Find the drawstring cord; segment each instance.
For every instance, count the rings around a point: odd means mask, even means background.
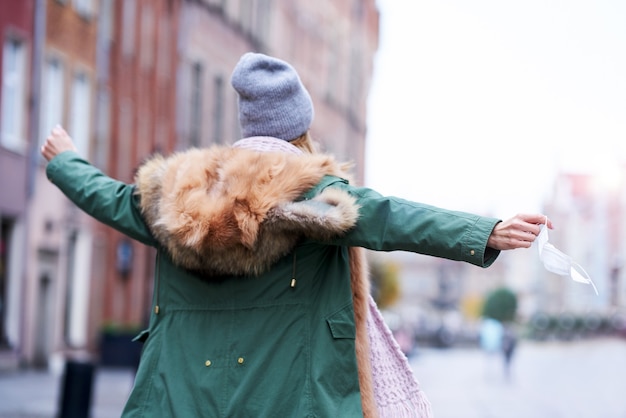
[[[295,288],[296,284],[296,253],[294,250],[293,261],[292,276],[290,286],[291,288]]]
[[[155,292],[155,303],[154,312],[157,316],[159,313],[159,304],[160,272],[160,259],[159,252],[157,252],[156,261],[156,265]]]

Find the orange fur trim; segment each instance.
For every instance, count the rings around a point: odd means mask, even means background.
[[[355,223],[358,213],[353,198],[344,192],[331,190],[312,199],[323,203],[324,216],[314,213],[316,205],[296,201],[299,197],[318,183],[324,175],[342,176],[341,166],[329,155],[294,155],[282,153],[261,153],[250,150],[219,146],[206,149],[193,149],[175,154],[167,158],[156,156],[139,169],[136,179],[141,209],[157,240],[166,247],[173,261],[182,267],[205,274],[258,274],[266,269],[280,257],[288,253],[302,235],[328,239],[344,233]]]

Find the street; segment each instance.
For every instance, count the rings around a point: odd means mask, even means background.
[[[421,385],[431,402],[435,418],[626,418],[626,398],[623,393],[626,386],[626,339],[602,339],[573,342],[539,342],[521,341],[513,358],[510,379],[506,380],[501,357],[491,357],[477,349],[461,349],[443,350],[423,349],[411,361]]]
[[[626,339],[598,339],[575,342],[520,342],[513,360],[510,379],[505,378],[500,357],[489,357],[478,349],[461,348],[443,349],[424,348],[410,359],[423,389],[432,403],[435,418],[626,418],[626,398],[623,393],[626,386]],[[45,372],[26,371],[20,372],[0,373],[0,418],[55,418],[58,405],[61,377]],[[94,379],[92,405],[92,418],[118,418],[133,381],[131,370],[97,369]]]

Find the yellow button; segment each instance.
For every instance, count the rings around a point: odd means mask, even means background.
[[[470,250],[470,254],[471,256],[475,255],[475,251],[474,250]]]
[[[241,358],[237,358],[239,359],[237,360],[239,364],[243,364],[244,362],[244,358],[240,357]]]
[[[207,367],[208,367],[212,364],[210,360],[206,360],[205,365]]]

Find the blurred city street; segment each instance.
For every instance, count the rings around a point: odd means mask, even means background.
[[[574,342],[543,342],[521,341],[513,359],[510,380],[505,379],[501,358],[491,357],[477,349],[464,349],[456,348],[448,350],[422,349],[410,360],[423,389],[430,400],[436,418],[626,418],[626,399],[623,394],[626,383],[626,339],[594,339]]]
[[[626,418],[626,398],[622,395],[626,384],[626,340],[606,338],[573,342],[543,342],[521,341],[513,361],[510,379],[505,378],[500,358],[491,358],[477,348],[421,349],[410,359],[422,387],[431,401],[436,418]],[[0,374],[0,418],[56,418],[62,377],[50,373],[29,371]],[[96,369],[93,385],[92,418],[119,418],[134,377],[128,369]]]
[[[58,416],[60,408],[60,399],[63,376],[43,371],[26,371],[24,372],[6,372],[0,373],[0,418],[63,418]],[[133,383],[134,373],[133,369],[106,369],[100,368],[95,371],[92,389],[91,418],[119,418]]]

